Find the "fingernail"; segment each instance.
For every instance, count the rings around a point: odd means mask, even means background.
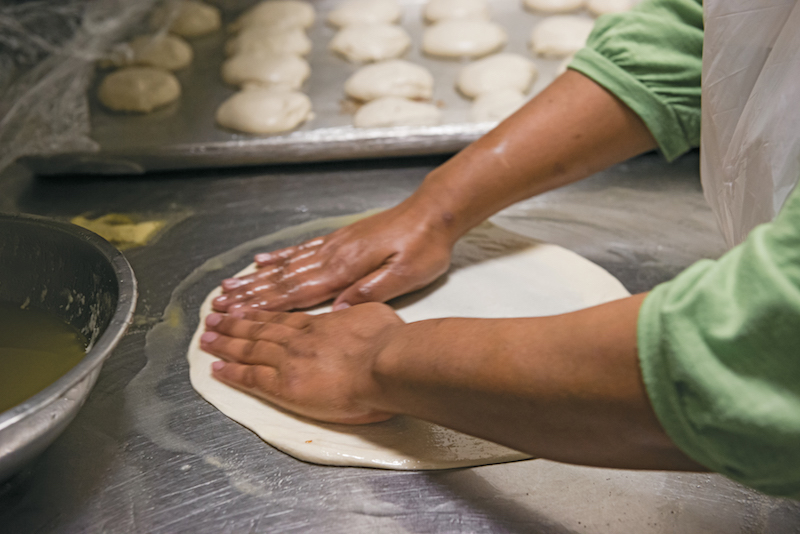
[[[268,261],[271,257],[272,256],[268,253],[262,253],[254,256],[254,261],[257,262],[263,262]]]
[[[223,280],[221,285],[225,289],[233,289],[237,288],[242,285],[242,281],[239,281],[241,280],[234,278],[230,278],[232,279],[227,279]]]
[[[222,314],[215,313],[211,313],[211,314],[207,316],[205,321],[207,326],[214,327],[218,325],[222,322],[223,318]]]
[[[212,363],[211,368],[212,366],[212,371],[217,372],[221,371],[225,366],[227,362],[221,361],[216,361]]]
[[[218,339],[220,335],[215,332],[205,332],[201,337],[201,342],[206,343],[211,343]]]
[[[238,319],[244,319],[246,316],[243,310],[236,308],[230,313],[229,314],[230,317]]]
[[[331,309],[334,311],[340,311],[351,307],[350,303],[343,302],[336,305]]]
[[[222,295],[215,298],[214,301],[215,302],[219,303],[224,302],[228,300],[228,298],[226,295]]]

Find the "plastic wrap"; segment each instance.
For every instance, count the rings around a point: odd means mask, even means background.
[[[800,3],[796,0],[718,0],[706,2],[702,115],[701,173],[706,198],[717,216],[720,227],[729,246],[740,243],[755,226],[773,219],[800,178]]]
[[[116,42],[124,38],[139,24],[154,4],[154,0],[41,0],[24,2],[0,2],[0,171],[20,157],[35,155],[45,156],[72,151],[97,151],[99,146],[89,137],[90,128],[87,90],[94,74],[95,62]]]

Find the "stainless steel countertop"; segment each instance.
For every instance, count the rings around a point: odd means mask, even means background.
[[[74,422],[37,462],[0,488],[0,531],[4,533],[141,532],[151,533],[332,532],[364,533],[535,532],[669,533],[800,532],[800,503],[763,496],[717,475],[623,471],[577,467],[539,460],[494,466],[438,472],[400,472],[309,465],[282,454],[213,409],[190,388],[183,349],[158,351],[171,321],[191,320],[208,287],[195,283],[186,294],[185,317],[161,317],[174,290],[202,263],[254,238],[309,220],[393,205],[409,194],[441,159],[419,158],[224,170],[193,171],[132,177],[34,177],[19,166],[0,174],[0,212],[25,212],[65,219],[81,214],[130,213],[171,221],[166,230],[151,245],[126,252],[141,285],[136,322],[103,368],[96,387]],[[700,257],[717,257],[725,250],[700,189],[695,153],[669,166],[653,153],[611,169],[584,182],[513,207],[494,219],[497,223],[570,248],[607,268],[633,292],[645,290],[675,274]],[[229,275],[249,260],[231,257],[220,265],[219,278]]]

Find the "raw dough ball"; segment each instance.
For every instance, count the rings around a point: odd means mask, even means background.
[[[487,20],[490,18],[490,14],[487,0],[430,0],[425,6],[423,11],[424,19],[431,23],[434,23],[450,19],[478,19]]]
[[[181,93],[180,84],[174,75],[164,70],[148,67],[128,67],[111,73],[104,79],[99,88],[98,97],[102,104],[111,109],[117,111],[139,112],[148,113],[159,107],[166,105],[178,99]]]
[[[231,26],[233,32],[252,27],[268,27],[289,29],[295,28],[307,29],[314,23],[315,17],[314,9],[311,4],[297,0],[267,0],[259,3],[246,11]]]
[[[484,93],[507,89],[513,89],[520,93],[527,93],[536,78],[538,72],[534,63],[526,58],[516,54],[505,53],[493,55],[469,64],[460,71],[457,82],[457,88],[465,95],[473,98]]]
[[[512,114],[526,102],[526,98],[524,94],[515,89],[503,89],[497,91],[485,93],[478,96],[474,101],[470,110],[470,118],[475,122],[501,121]]]
[[[565,13],[580,10],[583,6],[586,0],[524,0],[524,3],[527,8],[534,11],[549,13]]]
[[[180,36],[189,38],[202,36],[213,32],[220,28],[221,18],[219,9],[198,0],[182,0],[178,3],[168,5],[154,11],[151,17],[151,27],[160,28],[165,24],[169,24],[169,31]]]
[[[347,26],[338,31],[329,44],[329,49],[342,55],[350,62],[363,62],[378,61],[396,58],[404,54],[410,48],[411,40],[407,32],[399,26],[388,24],[365,24]]]
[[[193,51],[191,46],[181,38],[173,35],[156,35],[154,36],[140,36],[131,41],[130,46],[133,57],[133,64],[147,65],[168,70],[179,70],[191,64],[193,57]]]
[[[479,57],[495,51],[504,46],[507,41],[507,33],[501,26],[489,21],[470,19],[453,19],[440,22],[427,28],[423,34],[422,48],[424,52],[433,56],[452,58],[466,58]]]
[[[299,89],[309,76],[311,71],[308,62],[299,56],[291,55],[280,55],[249,53],[235,55],[224,62],[222,66],[222,77],[225,82],[231,85],[240,86],[246,83],[254,83],[265,86],[281,87],[287,89]]]
[[[584,47],[593,27],[593,21],[575,16],[555,16],[546,18],[533,29],[530,42],[532,50],[535,54],[546,57],[564,57],[575,53]]]
[[[305,94],[293,91],[277,90],[253,86],[248,86],[225,101],[218,109],[216,115],[216,120],[219,125],[229,129],[248,133],[259,134],[275,133],[293,129],[311,116],[311,102]]]
[[[413,99],[428,99],[432,97],[434,80],[430,71],[418,65],[402,60],[388,60],[382,62],[366,65],[353,74],[345,83],[345,93],[352,98],[363,101],[369,101],[388,96],[392,96]]]
[[[312,50],[312,42],[301,28],[283,29],[255,27],[251,27],[244,30],[234,37],[228,40],[225,46],[226,55],[259,53],[264,54],[283,54],[306,55]]]
[[[396,0],[346,0],[330,13],[327,19],[329,23],[337,27],[342,27],[354,24],[365,24],[394,23],[400,20],[402,13],[400,8]]]
[[[354,126],[362,128],[367,128],[401,126],[430,126],[438,124],[441,118],[441,112],[435,105],[417,102],[397,97],[384,97],[370,102],[361,107],[354,116]]]
[[[631,9],[636,2],[633,0],[588,0],[587,5],[588,10],[594,15],[599,16],[604,14],[625,12]]]

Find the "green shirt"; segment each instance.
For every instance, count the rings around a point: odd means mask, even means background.
[[[638,320],[638,350],[643,377],[652,406],[668,435],[685,453],[703,465],[751,487],[770,494],[800,498],[800,187],[796,187],[776,219],[753,230],[745,242],[716,261],[701,260],[671,281],[657,286],[644,301]],[[644,120],[668,160],[699,144],[700,124],[700,86],[703,24],[700,0],[649,0],[628,13],[600,18],[585,50],[578,53],[570,67],[590,77],[620,98]]]

